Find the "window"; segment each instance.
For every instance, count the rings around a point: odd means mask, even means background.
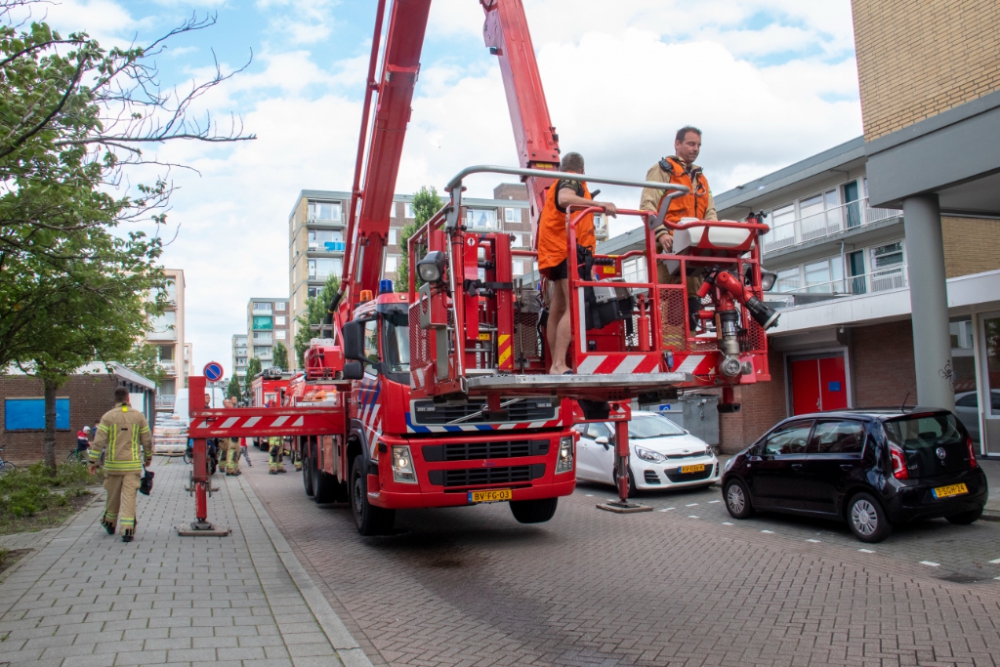
[[[612,433],[610,428],[603,422],[590,423],[587,433],[588,437],[595,440],[599,437],[603,437],[607,438],[609,442],[612,440]]]
[[[270,358],[271,354],[271,346],[254,346],[254,356],[261,358]]]
[[[253,336],[255,344],[262,344],[260,343],[269,344],[272,342],[272,332],[254,332]]]
[[[307,287],[307,298],[315,298],[319,293],[321,288],[313,286]]]
[[[175,321],[176,311],[164,311],[161,315],[153,316],[150,320],[151,330],[147,336],[149,339],[158,340],[176,340]]]
[[[808,293],[843,293],[843,274],[841,258],[839,256],[804,265],[805,281]]]
[[[513,266],[512,271],[515,276],[523,275],[525,273],[524,268],[524,264],[523,260],[513,260]]]
[[[282,326],[286,325],[286,320],[285,316],[276,316],[275,319],[275,325],[278,326]]]
[[[377,366],[379,362],[378,345],[378,335],[377,320],[373,319],[365,322],[364,345],[364,353],[367,360],[366,365],[366,371],[373,373],[377,372]]]
[[[334,274],[339,275],[342,271],[342,259],[338,258],[320,258],[309,260],[309,279],[316,280],[325,280],[329,275]]]
[[[254,302],[252,306],[253,312],[258,313],[270,313],[272,310],[272,304],[268,302]]]
[[[397,229],[391,227],[388,234],[388,245],[397,245]]]
[[[44,398],[10,398],[5,400],[5,412],[4,429],[10,431],[44,430],[45,426],[45,403]],[[56,430],[68,431],[70,427],[70,398],[56,398]]]
[[[609,234],[606,217],[602,215],[594,214],[594,226],[595,238],[599,240],[605,240],[608,238]]]
[[[385,273],[395,273],[397,269],[399,255],[387,255],[385,263]]]
[[[784,425],[767,435],[762,456],[773,456],[781,454],[796,454],[805,453],[807,442],[813,421],[797,421]]]
[[[405,203],[404,217],[408,219],[415,219],[415,215],[412,202]]]
[[[279,330],[274,332],[275,338],[279,340],[286,340],[286,333],[288,333],[284,330]]]
[[[255,330],[271,330],[273,327],[272,318],[267,316],[258,316],[254,315],[252,319],[252,328]],[[255,338],[257,335],[255,332]]]
[[[861,454],[865,441],[865,432],[864,425],[855,421],[820,421],[814,430],[808,449],[808,453],[829,454]]]
[[[174,345],[165,345],[163,346],[158,346],[158,355],[160,361],[174,361]]]
[[[511,248],[517,248],[524,247],[522,243],[522,234],[518,233],[511,233]]]
[[[522,223],[522,213],[520,208],[505,208],[505,222],[510,223]]]
[[[771,232],[768,236],[766,241],[767,245],[773,248],[779,248],[795,243],[795,232],[794,228],[795,214],[795,208],[793,203],[788,205],[774,209],[771,213]]]
[[[309,202],[309,221],[320,221],[341,222],[341,202]]]
[[[793,292],[799,289],[800,283],[800,273],[798,267],[777,272],[777,277],[775,283],[775,291],[780,293],[785,292]]]
[[[871,283],[871,291],[874,292],[904,287],[906,285],[904,271],[904,254],[902,242],[897,242],[876,247],[870,249]]]
[[[622,271],[624,280],[628,283],[639,282],[646,282],[648,278],[646,257],[636,257],[625,261],[622,265]]]
[[[478,209],[468,208],[466,223],[468,228],[473,229],[495,229],[497,226],[497,215],[495,210],[491,209]]]
[[[388,373],[410,373],[410,356],[408,315],[406,311],[394,310],[387,313],[383,319],[384,326],[383,335],[385,350],[385,362]]]
[[[283,301],[275,302],[274,307],[276,311],[281,312],[285,312],[287,307],[287,302]]]

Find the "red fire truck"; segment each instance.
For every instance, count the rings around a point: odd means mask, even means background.
[[[544,301],[537,285],[512,277],[513,257],[534,258],[534,251],[512,250],[508,234],[466,229],[463,180],[475,173],[512,174],[527,183],[532,221],[536,226],[547,190],[559,178],[579,178],[559,171],[559,138],[550,120],[521,0],[483,0],[486,45],[500,62],[521,165],[516,168],[481,166],[466,168],[447,184],[448,203],[409,239],[409,291],[396,294],[382,275],[390,211],[431,0],[379,0],[370,60],[349,218],[344,275],[323,330],[305,354],[305,370],[292,405],[236,410],[202,409],[203,378],[191,377],[192,437],[292,435],[297,438],[305,461],[304,485],[317,502],[348,501],[361,534],[378,534],[391,528],[396,510],[507,501],[516,520],[528,523],[548,521],[556,511],[558,498],[574,491],[575,422],[615,421],[620,502],[627,507],[629,401],[673,397],[681,387],[722,387],[722,410],[735,410],[732,387],[769,379],[765,330],[777,317],[762,301],[759,235],[768,229],[754,217],[742,222],[664,221],[669,199],[686,191],[682,186],[586,175],[587,183],[659,189],[665,193],[659,213],[619,210],[619,216],[634,216],[646,229],[646,249],[594,259],[601,281],[577,277],[576,224],[595,208],[570,207],[567,219],[571,317],[574,339],[568,359],[573,375],[547,376],[550,360],[544,334]],[[651,230],[662,223],[675,230],[672,254],[658,254]],[[624,280],[622,263],[635,255],[646,257],[647,275],[634,283]],[[698,273],[704,278],[697,305],[690,305],[683,276]],[[679,279],[669,284],[657,280],[657,262],[664,262]],[[199,499],[198,520],[208,512]]]

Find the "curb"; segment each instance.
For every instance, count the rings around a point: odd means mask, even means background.
[[[244,476],[239,476],[238,481],[250,504],[259,519],[279,558],[334,649],[346,667],[374,667],[372,663],[343,623],[304,568],[260,501]]]

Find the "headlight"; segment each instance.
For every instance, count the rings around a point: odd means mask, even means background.
[[[564,437],[560,439],[558,457],[555,472],[557,474],[573,471],[573,437]]]
[[[724,466],[724,471],[727,473],[734,464],[736,459],[736,456],[734,456],[729,458],[726,462]]]
[[[412,459],[409,446],[392,446],[391,451],[392,456],[391,462],[393,473],[394,482],[415,484],[417,481],[412,463]]]
[[[664,456],[656,452],[641,447],[635,446],[636,455],[640,458],[646,461],[653,462],[660,462],[665,460]]]

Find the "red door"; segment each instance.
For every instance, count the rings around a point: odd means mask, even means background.
[[[846,373],[844,359],[841,355],[816,359],[794,360],[790,362],[792,399],[792,408],[795,415],[823,410],[833,410],[846,409],[848,405],[846,386]]]

